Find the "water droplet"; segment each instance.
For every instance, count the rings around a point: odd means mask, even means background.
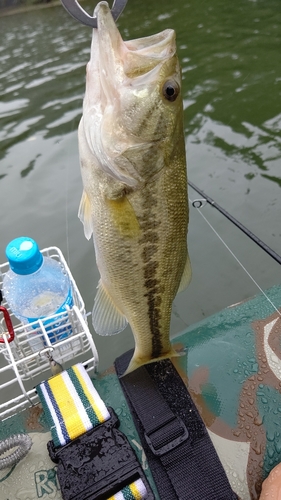
[[[239,437],[241,433],[241,431],[237,430],[235,431],[233,431],[233,435],[237,437]]]
[[[272,353],[270,357],[273,363],[277,363],[279,362],[279,358],[275,355],[277,354]]]
[[[258,426],[262,425],[263,421],[262,417],[259,415],[256,417],[255,416],[254,423],[254,424]]]
[[[267,448],[267,453],[270,459],[271,457],[271,460],[274,456],[275,452],[274,448],[270,446],[270,447]]]
[[[270,431],[267,431],[266,434],[267,440],[271,442],[275,441],[274,440],[274,432]]]
[[[246,414],[248,417],[253,418],[254,416],[252,412],[248,411]]]
[[[281,453],[281,442],[278,440],[279,441],[275,440],[275,444],[274,442],[276,452],[279,454]]]
[[[253,450],[255,451],[257,455],[260,455],[261,453],[261,444],[257,442],[256,441],[255,445],[252,446]]]

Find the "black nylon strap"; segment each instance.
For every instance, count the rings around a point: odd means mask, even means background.
[[[170,360],[164,360],[141,367],[119,380],[129,405],[161,499],[166,500],[237,500],[237,496],[231,489],[226,475],[200,416],[182,380]],[[122,375],[127,367],[133,351],[129,351],[115,360],[115,366],[118,376]]]

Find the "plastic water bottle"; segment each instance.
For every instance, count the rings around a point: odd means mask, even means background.
[[[58,321],[54,323],[54,319],[47,319],[46,317],[67,311],[67,306],[72,307],[73,303],[73,299],[70,280],[59,262],[52,258],[43,256],[34,240],[28,237],[19,237],[10,242],[6,248],[6,255],[9,261],[10,269],[4,276],[3,285],[3,292],[11,310],[18,319],[23,323],[32,323],[40,318],[52,343],[67,337],[71,334],[71,329],[70,325],[62,325],[67,322],[67,315],[62,315],[58,317]],[[36,335],[29,337],[31,347],[34,351],[39,350],[43,347],[41,339],[36,341]],[[39,323],[34,323],[33,327],[38,329]]]

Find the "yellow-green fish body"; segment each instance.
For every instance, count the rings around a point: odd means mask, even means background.
[[[97,334],[110,335],[122,331],[129,321],[135,340],[135,352],[126,373],[145,363],[176,355],[170,344],[169,334],[172,302],[177,292],[188,284],[191,274],[186,242],[188,218],[187,185],[180,70],[176,52],[174,30],[167,30],[147,38],[124,42],[113,20],[107,2],[100,2],[95,11],[98,21],[98,29],[94,30],[90,61],[87,67],[86,91],[81,122],[79,128],[79,148],[84,189],[79,211],[79,216],[83,222],[86,237],[93,235],[97,264],[101,277],[93,310],[93,324]]]

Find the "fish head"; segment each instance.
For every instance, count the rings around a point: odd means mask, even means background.
[[[175,137],[182,128],[181,74],[176,49],[175,32],[169,28],[155,35],[124,42],[112,17],[108,4],[102,0],[95,9],[98,26],[93,32],[90,61],[87,66],[86,87],[83,109],[83,115],[79,130],[80,156],[83,163],[83,146],[87,145],[87,154],[92,156],[93,163],[105,173],[132,188],[138,188],[154,176],[169,162],[169,158],[177,144]]]

